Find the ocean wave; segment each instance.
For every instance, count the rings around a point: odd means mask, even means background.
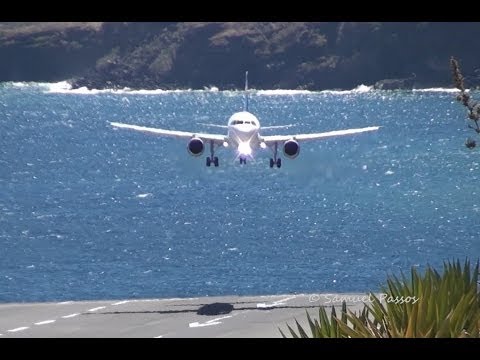
[[[119,89],[118,88],[112,89],[90,89],[86,87],[72,88],[72,85],[67,81],[62,81],[53,83],[43,82],[4,82],[3,87],[30,88],[40,88],[46,93],[76,94],[91,95],[106,93],[117,94],[130,94],[151,95],[191,92],[191,89],[180,89],[170,90],[156,89],[152,90],[142,89],[136,90],[126,87]],[[214,92],[219,90],[213,87],[206,90],[194,90],[199,92],[210,91]]]
[[[373,86],[369,86],[362,84],[351,90],[324,90],[320,92],[322,93],[340,95],[356,94],[361,93],[366,93],[374,90]]]
[[[62,81],[53,83],[43,82],[30,82],[25,81],[21,82],[6,82],[2,84],[6,87],[21,88],[40,88],[48,90],[52,92],[67,91],[72,89],[71,85],[66,81]]]
[[[24,82],[9,82],[5,83],[6,86],[11,85],[9,86],[16,87],[26,87],[31,86],[32,83]]]
[[[191,89],[183,90],[166,90],[158,89],[150,90],[144,89],[134,90],[130,88],[126,87],[119,89],[90,89],[86,87],[82,87],[73,89],[68,82],[62,82],[60,83],[53,83],[49,84],[47,91],[49,93],[77,94],[85,95],[107,94],[119,94],[124,95],[128,94],[137,95],[156,95],[174,93],[178,93],[191,92]],[[203,90],[197,90],[200,91],[205,91]]]
[[[414,89],[411,91],[416,92],[442,92],[453,93],[458,92],[460,91],[456,88],[426,88],[424,89]]]
[[[130,87],[105,89],[90,89],[86,87],[72,88],[71,84],[67,81],[61,81],[52,83],[44,82],[4,82],[3,87],[32,88],[41,88],[47,93],[77,94],[88,95],[102,94],[107,93],[109,94],[156,95],[176,93],[190,93],[219,92],[228,95],[234,95],[239,93],[243,93],[243,90],[220,90],[215,86],[206,87],[197,90],[191,89],[173,89],[169,90],[159,89],[131,89]],[[353,89],[347,90],[323,90],[317,91],[309,90],[287,89],[250,89],[250,93],[255,95],[268,96],[301,95],[308,94],[321,94],[342,95],[357,94],[361,93],[391,91],[393,90],[378,90],[371,86],[361,84]],[[454,93],[460,91],[455,88],[440,88],[424,88],[412,89],[413,92],[435,92]],[[405,92],[410,90],[401,90]]]
[[[309,94],[314,93],[314,91],[306,90],[300,90],[280,89],[277,89],[273,90],[253,90],[256,94],[261,95],[269,95],[267,96],[274,95],[290,95]]]

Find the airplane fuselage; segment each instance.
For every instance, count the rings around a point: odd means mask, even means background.
[[[259,137],[260,123],[256,116],[247,111],[243,111],[232,114],[228,121],[228,145],[237,150],[239,156],[246,158],[251,156],[254,149],[258,148],[260,142]]]

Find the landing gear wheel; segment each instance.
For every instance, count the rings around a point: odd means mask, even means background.
[[[211,140],[210,143],[210,156],[206,158],[206,166],[209,167],[210,167],[212,163],[213,163],[215,167],[217,167],[219,166],[219,162],[218,157],[214,156],[214,148],[215,144],[213,140]]]
[[[270,158],[270,164],[269,162],[270,168],[273,168],[276,164],[277,168],[280,168],[281,166],[281,158],[278,158],[278,143],[276,142],[274,143],[273,152],[273,158]]]
[[[246,164],[246,159],[244,158],[240,157],[240,164]]]

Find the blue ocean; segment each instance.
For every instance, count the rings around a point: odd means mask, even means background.
[[[223,148],[216,154],[220,160],[219,168],[205,166],[206,153],[197,159],[188,154],[185,141],[111,127],[110,121],[176,130],[222,133],[226,130],[203,124],[225,125],[230,115],[243,109],[243,92],[210,90],[196,91],[70,90],[66,84],[4,83],[0,85],[0,302],[32,302],[103,299],[164,298],[227,295],[258,295],[333,292],[366,292],[379,290],[388,275],[399,275],[414,266],[423,270],[428,264],[440,268],[444,260],[469,258],[474,261],[480,257],[480,150],[465,148],[465,138],[478,136],[469,127],[465,108],[456,101],[453,89],[430,89],[407,91],[379,91],[363,86],[350,91],[325,91],[251,90],[249,110],[257,116],[263,126],[292,125],[283,129],[265,130],[264,134],[296,134],[381,125],[379,131],[302,143],[299,157],[293,160],[282,157],[282,168],[269,168],[270,150],[256,152],[255,159],[241,166],[232,151]]]

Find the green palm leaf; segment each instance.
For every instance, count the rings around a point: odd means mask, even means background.
[[[386,285],[382,288],[383,294],[379,297],[369,292],[370,303],[366,303],[361,311],[354,313],[348,310],[344,300],[339,318],[333,306],[329,317],[324,307],[319,308],[318,319],[312,319],[307,311],[307,318],[312,337],[374,337],[381,338],[404,337],[480,337],[480,295],[478,291],[479,267],[479,260],[473,268],[467,258],[462,265],[459,260],[444,262],[442,274],[429,265],[422,275],[416,268],[412,268],[408,278],[402,273],[400,277],[392,275],[387,278]],[[292,337],[308,337],[306,333],[295,319],[298,333],[286,325]],[[286,337],[284,333],[279,329],[282,336]]]

